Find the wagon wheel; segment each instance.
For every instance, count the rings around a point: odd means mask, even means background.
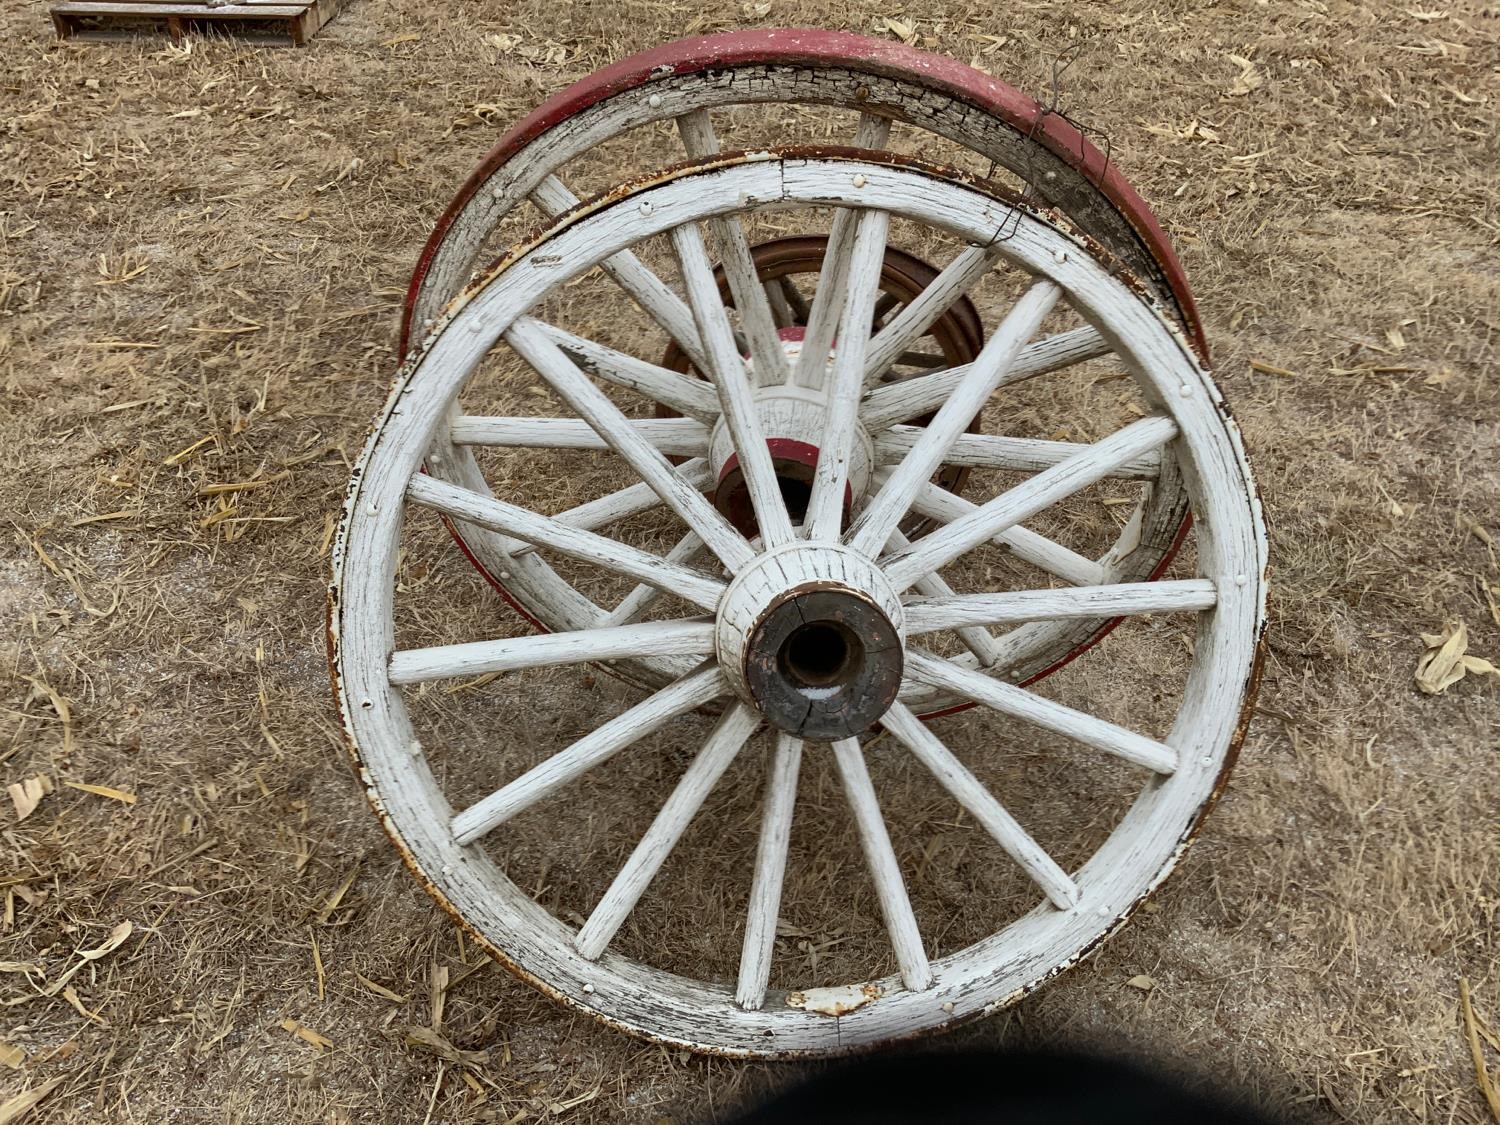
[[[666,44],[599,70],[552,98],[500,139],[444,213],[418,262],[403,313],[402,348],[430,331],[445,304],[460,292],[476,266],[495,252],[496,232],[528,203],[549,219],[579,204],[566,180],[584,183],[590,158],[605,167],[608,185],[650,176],[685,152],[690,159],[765,142],[733,131],[718,136],[714,118],[793,107],[826,115],[826,123],[809,125],[810,138],[877,150],[902,147],[925,154],[935,142],[955,145],[990,174],[1008,174],[1124,262],[1176,317],[1202,360],[1207,358],[1203,334],[1181,267],[1153,215],[1107,158],[1072,121],[991,77],[951,59],[886,41],[810,28],[742,31]],[[1150,580],[1164,571],[1186,532],[1186,497],[1173,478],[1164,478],[1146,494],[1114,551],[1089,560],[1074,559],[1070,581]],[[1099,618],[1037,623],[1028,636],[1026,658],[1012,663],[1022,683],[1050,674],[1102,639],[1119,619]],[[608,272],[680,346],[692,331],[650,275],[623,261]],[[501,573],[505,562],[455,532],[459,545],[489,582],[531,622],[543,624],[537,594]],[[662,123],[674,124],[682,148],[653,163],[651,129]],[[666,682],[664,671],[634,664],[611,667],[626,678],[658,685]],[[1069,343],[1074,361],[1105,351],[1099,339],[1086,331]],[[777,144],[789,143],[776,120]]]
[[[1073,962],[1116,926],[1173,866],[1230,767],[1250,704],[1263,611],[1264,533],[1238,434],[1211,379],[1135,283],[1058,226],[981,184],[906,161],[776,151],[691,165],[562,220],[494,270],[444,317],[403,371],[354,475],[335,554],[331,630],[341,714],[373,799],[396,843],[435,893],[499,959],[551,994],[614,1025],[691,1048],[746,1055],[835,1052],[995,1011]],[[890,975],[807,988],[772,972],[799,772],[820,754],[830,756],[847,798],[893,954]],[[992,543],[1091,488],[1173,474],[1197,518],[1191,577],[996,590],[986,571],[976,594],[946,589]],[[590,772],[643,753],[669,721],[717,701],[721,713],[663,805],[639,811],[652,822],[580,926],[558,917],[506,873],[506,824],[573,808]],[[442,679],[615,659],[672,663],[675,680],[531,766],[458,756],[420,738],[412,717],[424,688]],[[739,969],[729,979],[650,963],[670,934],[623,949],[623,927],[726,769],[764,753],[764,816],[745,911]],[[894,324],[870,337],[876,270],[893,217],[942,231],[988,253],[1024,287],[972,365],[864,392],[899,336]],[[1117,764],[1130,803],[1099,846],[1061,865],[979,777],[914,711],[936,697],[962,699]],[[846,246],[815,293],[802,357],[775,380],[737,352],[702,231],[759,209],[793,221],[833,199],[851,219]],[[926,771],[1031,881],[1024,912],[982,939],[942,954],[921,927],[881,802],[896,771]],[[677,420],[628,417],[574,360],[603,355],[597,342],[561,331],[534,313],[600,263],[661,237],[671,243],[710,385],[638,359],[594,366],[592,373],[680,410]],[[1118,614],[1139,617],[1124,634],[1187,622],[1180,690],[1150,729],[1135,729],[1008,682],[1006,654],[1037,622]],[[452,519],[510,569],[533,568],[554,635],[411,645],[397,631],[398,560],[424,509]],[[1133,421],[1091,412],[1098,439],[1078,444],[963,433],[970,417],[998,391],[1045,367],[1059,345],[1032,337],[1065,308],[1108,343],[1146,407]],[[492,445],[611,449],[642,483],[600,499],[613,513],[657,499],[706,546],[704,562],[648,551],[573,510],[549,517],[527,504],[535,475],[505,500],[489,494],[473,451]],[[523,358],[582,421],[463,415],[457,403],[493,349]],[[742,458],[758,524],[751,540],[707,501],[702,467],[671,466],[665,454],[723,455]],[[677,616],[624,624],[579,589],[586,573],[612,574],[688,604]],[[766,432],[773,428],[818,445],[817,471],[802,523],[792,523],[776,479]],[[964,502],[929,483],[941,462],[1004,467]],[[903,431],[870,422],[889,391],[938,407],[931,424]],[[912,509],[930,511],[942,527],[908,543],[895,530]],[[451,791],[461,766],[484,777],[477,797]],[[877,722],[904,758],[888,763],[867,732]],[[1169,673],[1154,667],[1151,692],[1162,693]],[[1109,660],[1108,646],[1079,667]]]

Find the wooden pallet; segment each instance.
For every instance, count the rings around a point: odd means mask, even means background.
[[[190,2],[139,2],[135,0],[67,0],[52,5],[50,13],[59,37],[99,40],[128,37],[145,32],[164,30],[177,40],[190,32],[215,31],[266,44],[301,46],[336,13],[340,0],[194,0]]]

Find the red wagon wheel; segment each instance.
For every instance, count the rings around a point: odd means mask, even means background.
[[[1175,317],[1202,361],[1207,349],[1183,272],[1155,218],[1113,165],[1072,122],[1005,84],[949,58],[847,33],[794,29],[735,32],[668,43],[595,72],[543,104],[498,141],[439,220],[414,272],[403,317],[402,350],[425,334],[486,259],[540,215],[549,219],[578,205],[578,194],[564,181],[612,186],[643,181],[677,161],[765,143],[787,144],[799,130],[807,139],[874,150],[907,148],[925,156],[938,144],[1026,187],[1027,195],[1060,210],[1077,229],[1119,259]],[[1133,511],[1116,510],[1122,531],[1112,544],[1086,557],[1019,529],[1011,548],[1033,565],[1071,583],[1150,580],[1164,571],[1186,532],[1187,497],[1169,475],[1143,491]],[[1007,673],[1024,684],[1055,671],[1100,640],[1119,619],[1102,618],[1037,623],[1007,656]],[[603,267],[678,349],[703,359],[688,309],[652,271],[628,256]],[[465,553],[505,598],[538,627],[555,628],[535,567],[515,566],[455,532]],[[728,278],[747,328],[765,352],[775,346],[774,295],[759,289],[743,236],[723,242]],[[1051,371],[1108,355],[1107,342],[1084,327],[1040,343],[1021,371]],[[941,399],[871,386],[867,405],[871,428],[898,427],[934,408]],[[945,297],[965,292],[996,257],[993,245],[955,260],[922,310],[942,316]],[[672,676],[671,664],[648,660],[615,663],[610,670],[637,683],[660,686]],[[665,124],[676,128],[675,148],[653,133]],[[959,702],[938,692],[924,714]],[[801,112],[804,118],[788,126],[784,112]]]

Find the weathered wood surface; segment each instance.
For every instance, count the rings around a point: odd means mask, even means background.
[[[136,0],[64,0],[49,9],[56,30],[60,38],[108,39],[164,27],[175,40],[189,31],[210,29],[237,35],[252,29],[255,39],[301,47],[337,12],[340,0],[238,0],[234,3],[192,2],[149,3]]]
[[[1172,729],[1147,735],[1110,724],[974,669],[972,653],[946,660],[911,653],[911,675],[1158,771],[1099,850],[1069,874],[1078,900],[1071,910],[1046,902],[994,936],[930,962],[902,907],[901,872],[887,863],[878,806],[857,742],[840,743],[839,770],[849,784],[902,972],[852,986],[865,998],[836,1018],[821,1014],[819,1002],[765,990],[754,949],[738,985],[690,979],[603,951],[596,961],[579,952],[576,932],[516,887],[484,847],[468,846],[491,827],[574,779],[657,722],[733,690],[718,667],[695,670],[516,779],[455,820],[449,801],[415,744],[402,688],[391,683],[395,586],[403,502],[408,498],[495,528],[489,548],[498,567],[542,567],[526,574],[561,630],[590,630],[608,616],[533,555],[510,555],[518,534],[682,595],[684,571],[712,610],[724,594],[716,581],[676,560],[632,555],[579,528],[494,499],[447,430],[466,376],[536,299],[539,284],[559,286],[639,241],[734,210],[748,195],[786,207],[827,205],[830,186],[862,175],[861,204],[937,226],[981,246],[1004,217],[984,193],[905,167],[823,158],[802,161],[727,163],[712,171],[686,171],[566,225],[495,274],[441,325],[397,387],[362,460],[336,546],[332,620],[340,706],[376,806],[401,850],[486,947],[551,994],[612,1023],[686,1046],[735,1055],[835,1052],[976,1016],[1012,1001],[1082,955],[1171,870],[1216,787],[1241,734],[1264,608],[1265,537],[1236,429],[1208,376],[1156,310],[1044,220],[1022,215],[1001,253],[1018,267],[1059,286],[1163,413],[1075,452],[1033,477],[1025,503],[959,513],[950,526],[891,556],[916,582],[959,554],[973,533],[990,534],[1038,500],[1060,497],[1079,481],[1160,449],[1161,481],[1176,479],[1198,515],[1196,582],[1213,585],[1213,608],[1206,612],[1207,586],[1179,589],[1171,608],[1198,613],[1192,665]],[[755,922],[760,940],[774,930],[778,823],[773,824]],[[1018,606],[960,605],[941,596],[912,598],[912,612],[1006,619]],[[981,802],[925,741],[926,761],[944,770],[953,796]],[[986,803],[987,828],[1022,843]],[[444,480],[425,478],[419,468],[436,455]],[[1121,581],[1116,560],[1100,560],[1108,575],[1097,586]],[[792,774],[786,753],[776,757],[778,775]],[[1009,653],[1017,644],[1009,632],[996,640]],[[783,783],[771,791],[775,803],[788,800]],[[540,272],[532,258],[557,256]],[[702,549],[685,536],[682,551]]]

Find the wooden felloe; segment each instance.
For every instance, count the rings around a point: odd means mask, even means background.
[[[117,39],[148,32],[164,31],[176,40],[189,33],[218,32],[270,45],[303,46],[337,12],[341,0],[198,0],[194,2],[153,3],[134,0],[64,0],[51,6],[50,13],[59,37],[93,40]]]

